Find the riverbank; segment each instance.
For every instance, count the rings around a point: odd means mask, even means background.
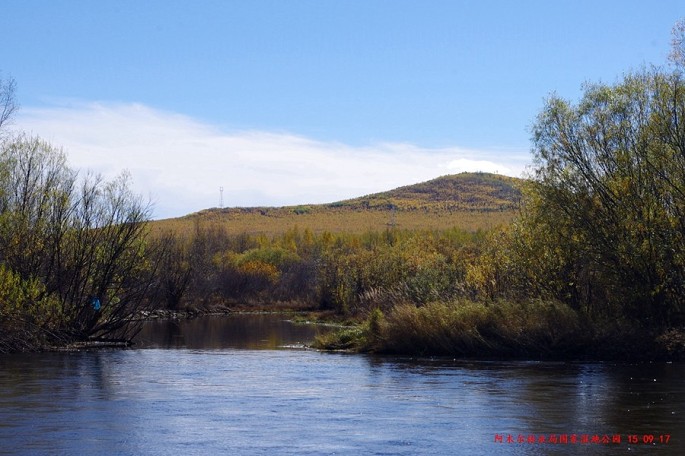
[[[616,319],[601,321],[585,318],[566,305],[557,301],[532,300],[525,302],[512,302],[502,301],[487,303],[468,300],[457,300],[449,302],[436,302],[421,306],[402,304],[393,306],[385,312],[376,309],[365,315],[342,315],[333,311],[318,310],[302,303],[232,303],[190,307],[178,311],[156,310],[141,313],[145,319],[185,319],[216,315],[255,314],[286,314],[292,322],[333,326],[333,330],[319,335],[310,345],[318,350],[418,356],[445,356],[476,359],[592,360],[617,361],[674,361],[685,360],[685,328],[670,328],[659,330],[644,329],[635,323]]]
[[[378,308],[365,315],[347,316],[331,311],[316,310],[301,304],[236,303],[207,306],[189,306],[179,310],[160,309],[139,311],[136,318],[139,323],[160,320],[190,320],[203,317],[248,314],[281,314],[294,323],[330,326],[331,330],[321,333],[308,345],[317,350],[417,356],[444,356],[466,359],[513,359],[570,361],[579,360],[628,361],[685,361],[685,328],[669,328],[659,331],[643,329],[634,323],[616,320],[601,322],[583,318],[567,306],[558,302],[534,301],[523,303],[504,302],[486,303],[463,300],[443,303],[432,303],[422,306],[398,304],[383,312]],[[45,333],[43,338],[16,340],[10,349],[1,352],[73,351],[108,348],[126,348],[132,345],[131,340],[105,339],[70,340]]]
[[[487,359],[587,360],[620,361],[685,361],[685,328],[669,328],[658,331],[642,328],[634,323],[619,320],[598,322],[583,318],[565,305],[555,302],[499,303],[495,305],[466,301],[454,303],[434,303],[419,307],[408,305],[396,305],[385,314],[376,308],[364,321],[318,337],[314,344],[316,349],[418,356],[449,356],[458,358]]]

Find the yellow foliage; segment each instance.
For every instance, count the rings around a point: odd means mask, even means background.
[[[247,261],[238,265],[238,270],[247,275],[257,278],[265,279],[271,283],[275,283],[279,277],[279,271],[274,265],[257,260],[253,260],[251,261]]]

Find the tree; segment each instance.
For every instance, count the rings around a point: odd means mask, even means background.
[[[67,166],[66,158],[62,151],[39,139],[22,134],[4,142],[0,151],[0,263],[18,277],[19,283],[29,284],[38,280],[40,292],[31,294],[32,299],[23,299],[23,308],[14,308],[14,318],[26,320],[29,315],[34,325],[40,312],[40,328],[65,340],[81,340],[100,337],[129,338],[135,330],[134,317],[138,309],[145,303],[155,269],[146,256],[146,224],[151,210],[129,189],[129,177],[125,174],[110,182],[105,182],[100,176],[88,175],[81,177]],[[0,303],[7,308],[12,303]]]
[[[16,88],[16,84],[15,80],[11,78],[4,80],[0,78],[0,132],[3,127],[11,118],[18,107],[15,96]]]
[[[193,279],[194,268],[197,262],[192,255],[193,251],[191,241],[182,238],[172,232],[164,232],[153,243],[156,260],[159,264],[159,271],[156,288],[157,293],[156,300],[165,303],[165,308],[173,310],[180,310],[182,300],[188,289]]]
[[[583,303],[589,308],[603,307],[606,313],[619,309],[623,316],[640,320],[644,326],[668,325],[685,307],[685,84],[679,72],[667,73],[655,70],[626,75],[620,83],[612,86],[600,84],[587,85],[580,103],[574,105],[555,96],[550,97],[533,128],[536,168],[533,203],[529,203],[529,215],[546,221],[558,231],[552,239],[565,245],[556,251],[574,252],[563,279],[577,289],[576,296],[584,296],[579,290],[589,279],[601,293],[594,294],[596,301]]]

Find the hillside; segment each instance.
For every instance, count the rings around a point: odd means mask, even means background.
[[[410,210],[425,209],[439,212],[444,210],[451,211],[499,211],[515,209],[518,205],[521,193],[518,189],[519,179],[488,173],[464,173],[456,175],[449,175],[441,177],[422,183],[402,187],[389,191],[331,204],[334,207],[347,206],[361,208],[385,206],[402,210]]]
[[[174,230],[180,233],[190,232],[197,222],[208,225],[220,226],[232,234],[242,233],[274,235],[296,227],[314,232],[349,232],[356,233],[393,227],[404,229],[443,229],[455,226],[467,230],[487,229],[510,221],[514,215],[520,199],[519,179],[487,173],[464,173],[445,176],[425,182],[348,200],[326,204],[270,207],[208,209],[179,218],[156,221],[152,224],[154,231]]]

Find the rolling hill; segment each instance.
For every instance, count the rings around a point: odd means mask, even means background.
[[[457,227],[472,231],[489,228],[510,222],[517,210],[521,195],[519,187],[523,180],[489,173],[463,173],[441,177],[422,183],[333,203],[277,207],[227,208],[212,208],[178,218],[152,222],[153,232],[172,230],[181,234],[191,232],[197,223],[221,227],[231,234],[243,233],[271,235],[278,234],[296,227],[314,232],[345,232],[356,233],[393,227],[404,229],[443,229]]]

